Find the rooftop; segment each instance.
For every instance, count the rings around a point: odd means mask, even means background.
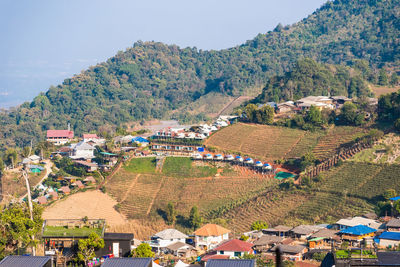
[[[107,258],[101,266],[104,267],[151,267],[152,265],[152,258]]]
[[[189,238],[188,237],[188,236],[179,231],[175,229],[166,229],[153,235],[154,237],[158,237],[164,240],[175,239]]]
[[[252,251],[252,248],[253,244],[243,241],[236,239],[232,239],[215,248],[214,250],[219,251],[226,251],[243,252],[247,252]]]
[[[400,241],[400,232],[384,232],[380,234],[378,238],[380,239],[384,239]]]
[[[207,224],[205,225],[194,232],[195,235],[200,236],[220,236],[231,232],[231,231],[223,227],[216,224]]]
[[[363,225],[371,227],[376,229],[380,228],[381,225],[382,224],[374,220],[361,217],[353,217],[355,218],[345,219],[340,219],[340,220],[336,222],[336,224],[351,227],[359,225]]]
[[[47,138],[54,138],[58,137],[67,138],[72,138],[74,137],[74,133],[73,131],[65,130],[47,130]]]
[[[227,259],[211,259],[207,262],[207,266],[210,267],[254,267],[255,265],[255,260],[249,260]]]
[[[13,256],[9,256],[5,257],[1,262],[0,260],[0,266],[9,267],[42,267],[46,265],[50,260],[51,262],[51,257],[49,256],[19,256],[11,255]]]
[[[378,231],[377,230],[367,226],[363,225],[357,225],[343,230],[339,232],[339,234],[343,234],[358,235],[359,236],[371,233]]]

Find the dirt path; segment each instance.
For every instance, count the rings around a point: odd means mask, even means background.
[[[45,168],[46,172],[42,179],[36,184],[34,185],[29,185],[34,188],[41,184],[42,184],[43,181],[48,178],[49,175],[52,171],[51,166],[52,168],[53,164],[50,160],[45,160],[46,164],[45,163]],[[23,200],[27,195],[27,193],[26,193],[20,198],[20,202],[24,201]]]
[[[155,200],[159,193],[164,183],[165,177],[163,176],[159,186],[157,190],[156,190],[151,202],[148,209],[146,213],[146,215],[149,215],[150,212],[155,201]]]
[[[137,174],[134,180],[132,181],[123,197],[122,198],[120,202],[121,203],[125,201],[131,191],[131,189],[132,191],[135,185],[136,185],[137,181],[141,174]]]
[[[79,219],[87,216],[91,219],[105,219],[108,226],[115,226],[125,224],[127,221],[124,216],[115,210],[114,207],[118,202],[107,195],[97,190],[91,190],[84,192],[80,192],[69,196],[65,199],[59,200],[45,209],[43,213],[43,219]]]
[[[305,136],[306,132],[305,132],[300,136],[299,137],[289,150],[284,154],[283,158],[287,158],[286,157],[297,145],[303,138]]]

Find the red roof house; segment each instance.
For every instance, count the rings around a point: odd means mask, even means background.
[[[98,134],[83,134],[83,140],[97,139],[100,138],[96,135]]]
[[[69,194],[70,192],[70,188],[68,186],[64,186],[60,188],[59,191],[63,192],[65,194]]]
[[[47,202],[47,198],[45,196],[41,196],[37,198],[39,204],[46,204]]]
[[[228,255],[231,257],[238,257],[242,256],[246,253],[249,254],[253,254],[254,252],[252,248],[253,244],[243,241],[237,239],[233,239],[223,243],[214,249],[217,253],[219,255]]]
[[[85,187],[80,180],[79,180],[75,182],[76,186],[80,189]]]
[[[69,130],[47,130],[47,141],[50,142],[58,144],[64,144],[68,142],[72,139],[74,138],[74,132]]]

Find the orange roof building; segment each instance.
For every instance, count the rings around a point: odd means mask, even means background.
[[[194,232],[195,238],[195,243],[196,247],[202,247],[207,249],[211,249],[216,247],[219,244],[224,241],[229,239],[229,234],[231,231],[221,226],[214,224],[207,224],[205,225]]]

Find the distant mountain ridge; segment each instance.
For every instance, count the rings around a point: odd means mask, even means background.
[[[291,69],[298,59],[308,57],[322,63],[350,65],[355,59],[364,59],[373,67],[384,67],[397,70],[400,59],[400,0],[336,0],[328,2],[308,17],[293,25],[284,27],[279,24],[275,30],[258,36],[242,45],[218,51],[205,51],[154,42],[138,42],[124,52],[120,52],[105,62],[92,67],[78,75],[66,80],[59,86],[50,88],[46,93],[38,96],[30,103],[25,103],[18,108],[0,115],[0,122],[2,126],[0,130],[1,146],[25,145],[33,138],[43,138],[44,130],[52,128],[65,128],[69,122],[77,134],[92,130],[112,130],[117,126],[130,121],[154,118],[166,118],[171,117],[183,120],[204,119],[205,113],[187,113],[186,107],[210,94],[225,96],[238,96],[250,88],[263,87],[271,76],[280,75]],[[171,110],[180,110],[172,114]]]

